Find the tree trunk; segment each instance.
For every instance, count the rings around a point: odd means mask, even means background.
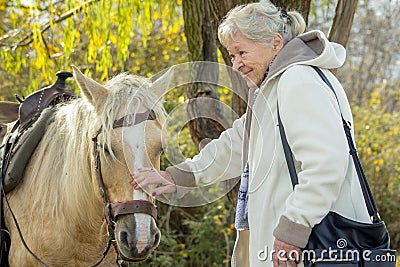
[[[206,70],[202,69],[201,63],[194,65],[193,77],[193,81],[204,80],[210,81],[207,83],[194,83],[187,86],[185,91],[186,96],[189,100],[187,108],[189,119],[188,126],[194,143],[198,146],[202,140],[218,138],[219,134],[229,126],[227,121],[222,114],[217,92],[218,86],[217,86],[219,74],[217,65],[213,68],[210,64]],[[215,27],[212,27],[215,23],[213,18],[211,9],[208,0],[183,0],[183,15],[185,23],[185,31],[189,52],[189,61],[201,61],[218,62],[217,53]],[[210,102],[203,98],[211,98]],[[201,96],[201,101],[196,100]]]
[[[339,0],[337,4],[335,14],[331,28],[328,35],[328,40],[341,44],[346,47],[352,26],[355,13],[357,6],[357,0]]]

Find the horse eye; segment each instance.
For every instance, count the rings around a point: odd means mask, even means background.
[[[111,154],[109,150],[107,145],[103,144],[101,145],[100,146],[102,151],[104,151],[104,153],[110,155]]]

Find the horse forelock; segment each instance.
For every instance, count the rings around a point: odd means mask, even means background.
[[[102,128],[102,135],[105,140],[104,144],[113,156],[111,145],[111,138],[113,130],[113,125],[114,121],[125,115],[132,112],[137,113],[141,107],[143,107],[148,110],[152,109],[155,113],[157,123],[161,126],[163,125],[166,117],[166,113],[159,98],[151,92],[150,88],[152,84],[150,80],[143,77],[138,76],[126,73],[121,73],[110,80],[105,86],[109,91],[109,96],[106,101],[102,115],[100,117]]]

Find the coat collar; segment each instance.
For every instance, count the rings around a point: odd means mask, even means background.
[[[291,66],[300,64],[309,65],[330,69],[338,68],[343,65],[346,56],[346,52],[343,46],[339,44],[331,42],[327,39],[323,32],[316,30],[300,35],[293,39],[285,45],[276,57],[272,65],[271,65],[268,77],[264,80],[263,85],[269,81],[269,80],[283,72]]]

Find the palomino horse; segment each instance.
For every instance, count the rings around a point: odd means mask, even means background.
[[[165,118],[165,112],[158,99],[157,91],[147,79],[132,75],[120,74],[103,86],[82,74],[78,69],[74,67],[74,76],[81,90],[81,97],[65,104],[57,105],[54,116],[28,164],[24,175],[23,182],[7,195],[9,204],[15,216],[26,244],[35,255],[48,266],[92,266],[102,258],[102,253],[107,244],[113,243],[120,259],[131,262],[145,260],[160,242],[160,232],[156,225],[154,199],[143,191],[134,191],[130,184],[131,174],[139,168],[152,166],[159,168],[162,139],[161,129]],[[8,206],[5,206],[6,223],[12,240],[9,258],[10,266],[39,266],[38,262],[24,247]],[[115,255],[110,251],[100,264],[104,266],[112,266],[115,262]],[[110,230],[112,231],[110,239],[108,236]]]

